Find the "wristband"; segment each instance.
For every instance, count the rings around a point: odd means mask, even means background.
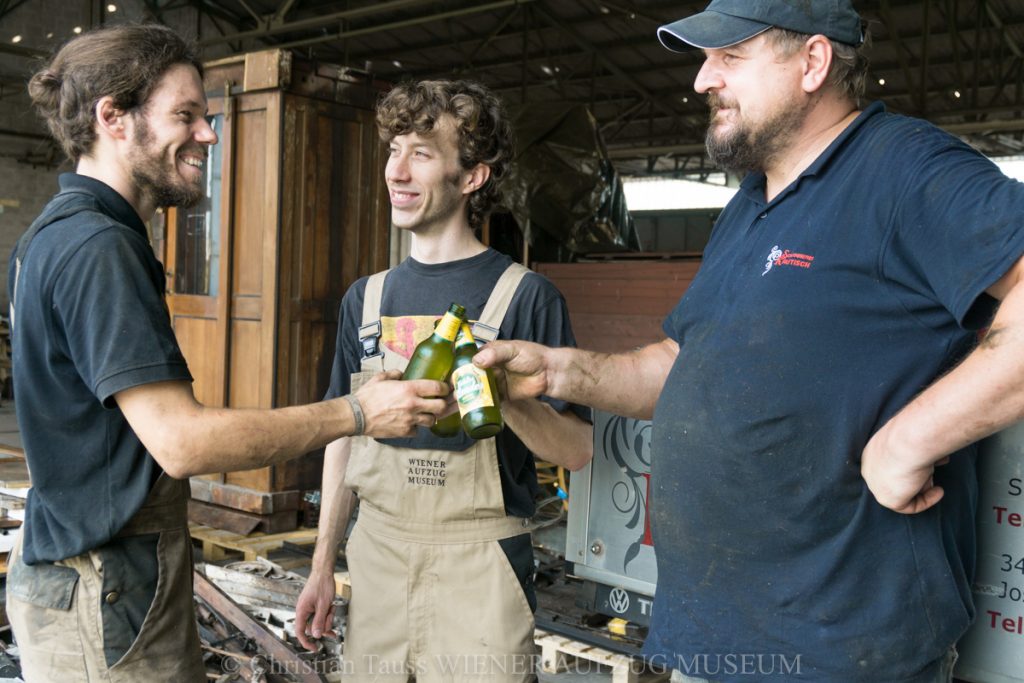
[[[352,410],[354,421],[354,430],[351,436],[358,436],[363,434],[365,429],[365,417],[358,399],[354,394],[347,394],[342,397],[350,404]]]

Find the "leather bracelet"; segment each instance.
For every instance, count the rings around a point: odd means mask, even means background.
[[[365,429],[365,417],[358,399],[354,394],[347,394],[342,397],[350,404],[352,410],[354,421],[354,430],[351,436],[358,436],[363,434]]]

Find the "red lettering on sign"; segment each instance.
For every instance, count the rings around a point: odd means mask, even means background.
[[[1005,507],[992,506],[996,514],[996,524],[1007,524],[1014,527],[1019,527],[1024,526],[1024,519],[1020,513],[1012,513],[1006,514],[1009,510]]]
[[[1024,636],[1024,616],[1019,616],[1015,618],[1004,618],[1000,620],[1003,616],[1001,612],[990,610],[985,611],[989,616],[989,628],[996,630],[1000,629],[1006,632]]]

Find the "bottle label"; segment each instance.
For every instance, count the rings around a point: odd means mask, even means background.
[[[487,378],[486,371],[471,364],[467,364],[455,370],[452,375],[452,380],[454,391],[460,410],[460,414],[464,416],[474,410],[485,407],[491,407],[495,405]]]
[[[454,341],[459,330],[462,320],[456,316],[450,313],[446,313],[437,325],[434,333],[450,341]]]

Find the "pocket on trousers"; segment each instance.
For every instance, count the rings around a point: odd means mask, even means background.
[[[102,590],[99,606],[102,620],[104,656],[108,667],[113,667],[130,651],[142,634],[147,616],[152,609],[164,567],[158,557],[159,533],[138,536],[117,538],[93,552],[102,567]]]
[[[76,593],[84,588],[79,588],[80,576],[77,570],[68,566],[43,563],[29,566],[23,563],[19,555],[10,565],[7,577],[7,600],[6,609],[20,653],[23,678],[28,681],[65,681],[82,680],[86,660],[80,630],[79,606],[76,601]]]
[[[27,565],[19,559],[11,565],[7,578],[7,593],[18,600],[39,607],[66,611],[70,609],[73,601],[75,588],[79,580],[78,572],[70,567],[48,563],[41,563],[34,565]]]
[[[531,614],[536,611],[537,601],[533,578],[534,570],[534,558],[531,534],[527,533],[503,539],[497,541],[501,551],[518,584],[529,611]]]

